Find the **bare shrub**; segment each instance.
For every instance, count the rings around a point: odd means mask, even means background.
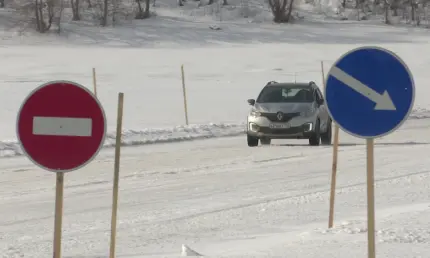
[[[288,23],[290,20],[293,7],[293,4],[294,0],[268,0],[268,3],[270,8],[273,15],[273,21],[277,23]]]

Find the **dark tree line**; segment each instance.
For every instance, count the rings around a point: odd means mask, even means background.
[[[95,15],[95,20],[102,26],[114,25],[123,16],[132,17],[135,19],[146,19],[151,17],[151,1],[154,7],[156,0],[134,0],[126,4],[123,2],[131,0],[30,0],[24,3],[12,0],[0,0],[0,8],[8,7],[15,8],[20,15],[30,20],[27,23],[34,27],[38,32],[43,33],[47,32],[54,26],[60,31],[63,12],[64,8],[70,8],[72,13],[72,21],[80,21],[82,18],[82,11],[91,10]],[[358,19],[365,19],[366,15],[370,13],[375,14],[375,10],[379,10],[377,14],[385,15],[385,23],[390,24],[391,17],[400,17],[410,21],[419,26],[422,19],[427,19],[426,11],[429,0],[343,0],[340,3],[340,8],[356,8],[358,15]],[[273,21],[277,23],[287,23],[292,21],[292,12],[294,8],[294,0],[261,0],[267,3],[273,15]],[[207,0],[206,6],[212,5],[217,2],[224,6],[229,4],[228,0]],[[197,7],[203,6],[202,0],[177,0],[178,6],[183,6],[188,1],[198,2]]]

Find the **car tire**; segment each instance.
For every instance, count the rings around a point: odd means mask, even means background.
[[[261,138],[260,141],[261,144],[264,145],[270,145],[271,143],[271,139],[269,138]]]
[[[254,147],[258,146],[259,140],[259,138],[253,136],[247,135],[247,143],[249,147]]]
[[[314,146],[319,146],[320,144],[321,137],[320,132],[320,120],[318,119],[315,125],[315,131],[311,136],[309,139],[309,145]]]
[[[321,134],[321,143],[324,145],[330,145],[332,142],[332,122],[330,118],[327,125],[327,129],[326,132]]]

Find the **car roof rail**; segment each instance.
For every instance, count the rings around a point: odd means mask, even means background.
[[[279,82],[274,81],[270,81],[265,84],[267,85],[276,84]]]

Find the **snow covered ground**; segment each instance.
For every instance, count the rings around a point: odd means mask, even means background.
[[[0,174],[0,257],[14,258],[19,257],[43,258],[52,256],[55,176],[36,167],[24,157],[16,141],[15,128],[16,114],[24,97],[34,88],[46,81],[59,79],[76,81],[92,89],[91,67],[97,68],[98,96],[106,111],[109,128],[105,147],[94,162],[81,170],[65,174],[63,257],[107,257],[109,244],[113,165],[113,151],[117,93],[125,92],[125,106],[117,239],[117,257],[152,257],[179,256],[184,243],[202,255],[237,257],[363,258],[367,255],[365,151],[364,141],[341,133],[340,140],[335,229],[327,230],[328,204],[332,149],[326,146],[311,147],[301,140],[276,141],[269,147],[248,148],[243,134],[245,118],[249,109],[246,99],[255,97],[263,85],[270,80],[289,81],[312,80],[321,85],[320,60],[324,61],[326,72],[335,60],[346,51],[364,44],[378,45],[394,51],[404,59],[412,71],[416,85],[416,98],[414,110],[406,124],[393,134],[377,140],[375,150],[377,258],[426,258],[430,252],[430,161],[427,156],[430,149],[430,105],[428,88],[430,57],[428,30],[389,27],[373,22],[311,22],[293,25],[249,24],[236,21],[223,22],[221,31],[208,30],[211,21],[173,18],[165,13],[136,27],[103,29],[72,24],[65,25],[70,31],[67,37],[54,35],[22,36],[4,30],[0,46]],[[184,126],[184,120],[180,73],[180,64],[185,64],[190,126]]]
[[[335,228],[327,231],[329,177],[331,164],[331,147],[312,148],[300,141],[280,141],[267,148],[245,148],[244,137],[223,138],[201,141],[154,145],[123,149],[121,172],[118,241],[118,257],[148,257],[179,256],[181,244],[185,243],[200,253],[213,257],[332,257],[366,257],[366,220],[365,149],[364,142],[342,134],[339,156],[339,170],[335,220]],[[425,257],[429,250],[430,233],[428,227],[430,174],[427,155],[430,142],[426,135],[430,122],[424,119],[409,122],[396,133],[376,142],[376,160],[377,256],[386,258]],[[1,249],[4,257],[47,257],[51,250],[55,178],[52,173],[41,171],[24,158],[1,160]],[[113,152],[106,149],[95,161],[83,169],[66,175],[64,223],[64,257],[106,257],[109,240]]]

